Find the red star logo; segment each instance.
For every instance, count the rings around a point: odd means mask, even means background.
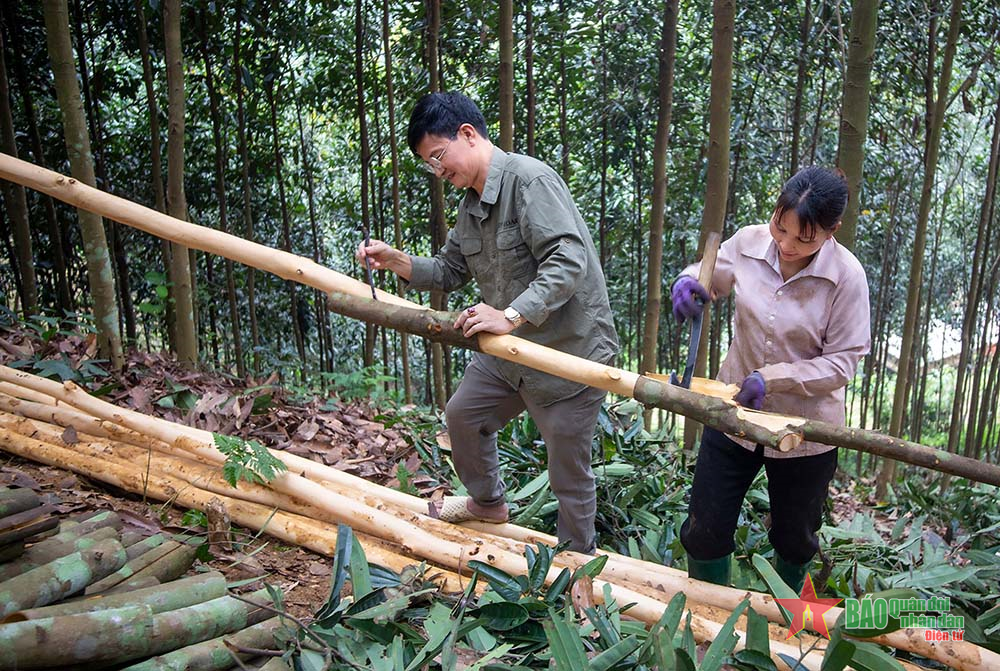
[[[798,599],[775,599],[791,618],[787,640],[807,627],[807,622],[811,623],[811,629],[829,640],[830,636],[823,614],[833,608],[842,601],[842,599],[822,598],[817,597],[811,576],[807,575]]]

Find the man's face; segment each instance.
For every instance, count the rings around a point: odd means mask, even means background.
[[[466,126],[462,126],[454,138],[436,135],[426,135],[417,146],[417,152],[427,165],[431,167],[435,175],[450,182],[457,188],[468,188],[473,185],[476,172]]]

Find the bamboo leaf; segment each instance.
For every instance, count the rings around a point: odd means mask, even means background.
[[[571,626],[572,609],[567,607],[564,611],[565,618],[553,609],[549,610],[550,617],[543,625],[546,637],[550,644],[552,656],[557,671],[579,671],[587,667],[588,661],[582,644],[578,627]]]
[[[634,635],[620,641],[591,659],[589,666],[590,671],[606,671],[627,658],[636,650],[641,646],[641,641]]]
[[[686,595],[682,592],[677,592],[672,598],[657,623],[652,626],[646,642],[638,654],[640,660],[646,659],[650,656],[657,660],[656,664],[661,667],[663,663],[663,655],[669,652],[670,665],[673,666],[673,642],[686,602]],[[660,650],[660,633],[667,637],[669,651]]]
[[[673,646],[673,638],[672,634],[661,628],[654,634],[651,632],[648,643],[652,652],[653,661],[658,671],[674,671],[676,668],[676,657]]]
[[[406,671],[410,671],[421,668],[440,653],[446,640],[452,632],[452,625],[451,610],[438,602],[431,606],[428,616],[424,621],[424,627],[428,634],[428,638],[426,642],[413,659],[406,667]]]
[[[789,671],[811,671],[806,667],[800,661],[784,653],[777,653],[778,657],[789,667]]]
[[[467,563],[470,568],[480,574],[490,585],[494,590],[508,601],[517,601],[523,592],[523,586],[514,577],[502,570],[477,560],[473,560]]]
[[[604,568],[609,558],[606,554],[596,557],[577,569],[574,574],[573,579],[576,580],[584,576],[593,578],[600,574]]]
[[[765,616],[758,614],[752,607],[747,609],[747,637],[745,650],[756,652],[761,654],[770,659],[770,642],[768,626],[768,622]]]
[[[546,603],[554,605],[557,600],[563,594],[570,583],[572,577],[572,573],[569,568],[564,568],[557,577],[551,584],[546,592],[544,599]]]
[[[508,496],[509,500],[514,501],[519,501],[535,495],[540,491],[544,491],[549,486],[549,479],[548,470],[544,470],[538,475],[521,488]]]
[[[824,654],[821,671],[841,671],[850,663],[856,649],[854,642],[844,639],[838,626],[831,635],[831,639]]]
[[[350,566],[350,575],[352,586],[352,592],[355,602],[372,592],[371,576],[368,562],[363,549],[357,537],[352,535],[352,550]]]
[[[339,610],[341,599],[341,592],[347,576],[347,569],[350,563],[350,556],[353,546],[353,531],[349,526],[341,524],[338,528],[337,540],[335,552],[335,560],[331,580],[331,589],[330,594],[326,602],[316,614],[317,624],[324,627],[332,625],[338,618],[330,617]]]
[[[887,583],[894,586],[898,585],[913,588],[939,588],[946,585],[965,581],[975,576],[983,567],[968,566],[960,567],[941,564],[912,571],[897,573],[885,579]]]
[[[492,649],[485,655],[470,666],[466,667],[465,671],[479,671],[485,667],[490,661],[506,654],[515,646],[510,643],[505,643]]]
[[[609,648],[621,642],[621,636],[612,623],[605,612],[596,608],[586,608],[584,612],[602,639]]]
[[[735,633],[735,623],[749,605],[749,599],[745,598],[731,613],[710,645],[703,658],[700,667],[702,671],[718,671],[727,657],[734,649],[740,637]]]
[[[505,602],[499,603],[489,603],[469,612],[469,615],[480,619],[484,628],[494,631],[506,631],[519,626],[530,618],[527,608],[517,603]]]
[[[850,665],[857,671],[904,671],[904,667],[893,657],[874,644],[860,641],[854,642],[856,648],[851,658]]]

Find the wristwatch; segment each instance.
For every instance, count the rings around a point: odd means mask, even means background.
[[[517,328],[527,321],[516,309],[509,305],[503,312],[505,318],[513,324],[515,329]]]

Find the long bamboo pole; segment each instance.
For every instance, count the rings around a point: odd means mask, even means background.
[[[712,585],[687,578],[683,572],[619,555],[612,555],[602,575],[614,584],[648,594],[647,589],[664,599],[682,590],[693,601],[733,610],[745,596],[751,597],[751,606],[774,623],[784,622],[783,617],[771,596]],[[273,452],[275,456],[284,460],[291,471],[302,474],[322,482],[344,496],[365,502],[369,506],[389,510],[393,507],[420,514],[424,509],[424,502],[418,498],[372,484],[362,479],[313,461],[282,452]],[[153,456],[148,462],[163,473],[220,494],[230,493],[265,505],[278,506],[315,519],[324,517],[323,511],[294,498],[280,502],[268,488],[241,483],[235,492],[215,474],[205,471],[198,463],[185,459],[164,459]],[[873,640],[879,643],[920,654],[950,664],[956,659],[977,659],[978,647],[962,642],[927,642],[915,630],[901,630]],[[510,544],[510,539],[494,534],[503,531],[523,542],[541,542],[555,546],[555,538],[509,525],[481,525],[477,528],[491,544],[513,554],[519,554],[519,549]],[[204,441],[212,434],[135,413],[138,419],[163,427],[166,433],[154,444],[166,446],[171,438],[188,437]],[[426,518],[422,524],[435,526],[435,534],[457,543],[466,543],[469,539],[450,526]],[[565,552],[557,556],[556,566],[574,569],[589,560],[588,556]],[[828,627],[832,627],[841,613],[841,609],[834,609],[824,614]],[[40,385],[57,395],[63,391],[59,384],[39,379]],[[36,424],[26,428],[14,428],[26,434],[45,433],[47,429]],[[137,463],[140,452],[125,452],[121,458],[127,463]],[[57,440],[56,430],[49,430],[48,439]],[[9,425],[0,414],[0,425]],[[77,448],[82,449],[88,444],[82,441]],[[62,399],[63,404],[73,399]]]
[[[639,400],[644,404],[674,410],[713,427],[780,449],[792,449],[805,439],[871,453],[1000,487],[1000,467],[870,431],[749,410],[623,370],[598,364],[537,345],[511,335],[480,334],[479,347],[486,353]],[[335,292],[362,299],[371,293],[367,285],[304,258],[180,220],[81,183],[76,180],[0,152],[0,177],[39,191],[70,204],[182,245],[214,253],[327,292]],[[421,306],[384,291],[376,292],[380,306],[390,305],[425,310]],[[563,362],[552,369],[550,361]]]
[[[137,489],[146,486],[144,474],[137,467],[108,462],[99,469],[94,469],[94,456],[88,455],[84,458],[70,450],[19,435],[22,440],[14,441],[10,439],[11,430],[4,428],[0,430],[0,447],[25,457],[88,474],[125,489],[130,489],[125,483],[129,480]],[[479,558],[513,573],[524,572],[523,558],[494,547],[473,543],[468,555],[455,562],[452,546],[457,544],[439,539],[435,544],[432,534],[424,534],[423,544],[432,543],[416,554],[405,538],[401,545],[407,555],[421,554],[431,561],[442,561],[453,566],[460,565],[469,559]],[[649,624],[658,620],[666,604],[645,594],[602,581],[594,581],[593,596],[597,602],[603,601],[604,584],[609,585],[613,596],[620,603],[633,603],[629,614]],[[195,498],[198,490],[184,482],[164,477],[150,480],[147,492],[155,498],[159,495],[181,501],[182,497]],[[713,641],[721,630],[722,625],[701,616],[693,616],[692,628],[698,641]],[[774,641],[771,646],[778,668],[788,668],[776,654],[781,653],[798,658],[800,654],[799,648],[780,641]],[[351,523],[361,515],[339,515],[326,506],[316,506],[337,521]],[[240,505],[261,506],[231,499],[226,504],[234,520],[239,521]],[[399,528],[400,524],[392,524],[381,511],[368,511],[374,523]],[[804,660],[809,669],[818,669],[820,662],[819,654],[814,652]],[[201,492],[202,506],[215,494]],[[558,569],[553,569],[547,579],[551,582],[558,574]],[[446,549],[440,556],[433,549],[442,546]],[[172,483],[164,487],[157,482],[161,480]],[[365,523],[354,527],[363,529],[371,523]],[[741,644],[745,639],[745,633],[739,632]],[[410,533],[416,531],[416,527],[408,524]],[[425,524],[434,521],[426,518],[420,521]]]
[[[614,583],[658,600],[664,600],[678,591],[683,591],[692,599],[731,611],[746,596],[751,596],[751,606],[777,623],[783,621],[771,596],[715,586],[688,579],[682,572],[615,555],[601,574]],[[272,506],[277,505],[314,518],[323,517],[323,511],[290,498],[281,499],[267,488],[241,483],[239,489],[231,490],[216,474],[206,473],[205,465],[190,461],[185,465],[173,462],[187,461],[154,456],[150,462],[152,470],[167,469],[164,473],[201,487],[214,480],[209,489],[218,493],[229,492]],[[956,668],[983,669],[979,661],[980,649],[969,644],[947,642],[939,645],[924,641],[919,632],[903,630],[873,640],[880,643],[910,651],[951,664],[963,660]],[[289,466],[300,472],[300,466],[313,466],[313,477],[323,477],[329,471],[338,475],[342,494],[362,500],[369,505],[387,510],[399,503],[412,509],[411,503],[422,506],[420,499],[372,485],[364,480],[295,456],[296,463]],[[58,440],[58,429],[16,419],[12,428],[48,440]],[[458,542],[464,541],[457,528],[426,519],[425,524],[436,525],[435,534]],[[119,445],[114,459],[128,465],[137,463],[137,457],[141,452],[132,447]],[[555,565],[575,568],[591,558],[570,553],[560,553]],[[107,448],[96,447],[82,439],[75,447],[96,458],[107,457]],[[392,493],[396,501],[390,504],[369,500],[368,489]],[[553,545],[556,539],[522,529],[525,542],[542,541]],[[491,536],[490,540],[506,552],[517,553],[517,548],[510,544],[510,540]],[[354,489],[341,483],[353,481],[365,485],[363,489]],[[828,617],[830,627],[839,615],[839,610]],[[11,427],[11,422],[0,416],[0,425]],[[496,528],[509,528],[513,525],[483,525]],[[618,567],[619,563],[635,565]],[[278,456],[294,456],[278,452]]]

